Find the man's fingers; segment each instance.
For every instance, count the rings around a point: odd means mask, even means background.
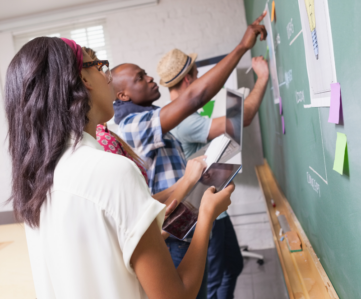
[[[267,37],[267,32],[264,25],[261,25],[261,40],[265,40]]]
[[[262,15],[257,18],[252,24],[254,25],[258,25],[263,19],[266,15],[267,13],[266,9],[262,14]]]
[[[201,163],[204,168],[207,166],[206,162],[205,160],[207,156],[205,155],[198,157],[193,160],[195,160]]]
[[[254,61],[258,62],[259,61],[263,60],[265,58],[261,55],[259,56],[253,57]]]
[[[267,36],[267,32],[264,25],[257,25],[253,26],[253,29],[256,34],[256,36],[261,35],[260,39],[261,41],[265,40]]]
[[[261,36],[261,40],[265,40],[267,36],[267,32],[264,25],[258,25],[259,27],[259,31]]]
[[[256,35],[260,34],[261,35],[260,39],[261,41],[266,39],[267,35],[267,32],[264,25],[257,25],[253,27],[255,28],[254,29],[256,33]]]
[[[200,156],[194,159],[202,161],[208,157],[205,155],[201,155],[203,156]]]
[[[207,157],[208,156],[204,155],[199,157],[199,161],[204,165],[206,165],[206,161],[205,161]]]

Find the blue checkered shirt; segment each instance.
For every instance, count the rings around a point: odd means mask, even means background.
[[[160,121],[160,112],[161,108],[155,110],[139,113],[130,114],[119,123],[118,133],[121,138],[128,143],[143,160],[145,163],[149,180],[149,187],[153,195],[170,187],[180,179],[184,174],[186,164],[186,160],[180,143],[170,132],[163,134]]]

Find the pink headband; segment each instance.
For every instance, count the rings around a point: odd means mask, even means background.
[[[72,40],[65,38],[61,38],[73,51],[76,57],[77,62],[78,66],[79,73],[81,72],[83,63],[83,55],[82,48],[73,40]]]

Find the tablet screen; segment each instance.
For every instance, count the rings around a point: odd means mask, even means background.
[[[209,168],[202,176],[198,184],[202,184],[208,187],[213,186],[216,188],[217,192],[223,189],[226,185],[240,169],[241,165],[235,164],[217,163],[213,163]]]
[[[200,180],[185,198],[165,221],[163,225],[163,229],[174,236],[179,239],[184,239],[186,236],[196,223],[199,209],[204,192],[211,186],[215,187],[217,192],[223,189],[231,182],[234,177],[241,169],[241,165],[220,163],[213,163],[210,167],[202,176]]]

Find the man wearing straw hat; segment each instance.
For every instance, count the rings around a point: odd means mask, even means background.
[[[212,237],[210,241],[208,252],[208,277],[207,281],[208,287],[208,299],[214,299],[233,298],[234,291],[238,275],[241,273],[243,266],[243,260],[234,229],[227,212],[223,212],[217,219],[212,230]],[[181,96],[194,81],[198,79],[197,75],[198,73],[195,61],[197,54],[191,54],[187,55],[178,49],[174,49],[163,56],[158,65],[157,72],[161,79],[160,84],[169,88],[171,100],[172,102]],[[222,134],[225,126],[226,117],[222,117],[211,119],[202,116],[197,112],[195,112],[184,120],[176,127],[170,131],[181,143],[186,157],[187,158],[203,147],[208,142]],[[252,67],[258,78],[253,89],[244,102],[244,126],[249,126],[259,108],[265,92],[269,76],[268,63],[260,56],[252,59]],[[178,251],[177,256],[185,255],[186,250],[182,249],[182,241],[174,239],[167,239],[168,246],[172,246],[173,251]],[[186,71],[182,68],[183,62],[189,58],[193,59],[192,60]],[[169,80],[169,78],[173,78],[177,73],[178,75],[175,80]]]
[[[249,25],[241,41],[232,52],[225,57],[211,70],[201,78],[195,81],[178,98],[162,108],[152,105],[160,96],[157,84],[153,80],[142,68],[133,64],[125,64],[119,65],[112,69],[113,80],[112,84],[117,98],[114,103],[115,121],[119,126],[118,133],[135,151],[143,160],[147,171],[150,189],[153,194],[163,191],[174,185],[183,177],[186,164],[186,160],[180,142],[169,132],[185,119],[202,107],[216,95],[223,86],[227,79],[242,57],[256,42],[258,35],[262,36],[259,40],[265,40],[267,36],[266,28],[260,24],[266,13],[264,13],[250,25]],[[183,62],[183,66],[173,78],[167,78],[165,83],[176,82],[181,75],[188,73],[192,69],[196,56],[189,56]],[[174,262],[177,267],[181,261],[170,250]],[[186,250],[190,245],[183,241],[183,246]]]

